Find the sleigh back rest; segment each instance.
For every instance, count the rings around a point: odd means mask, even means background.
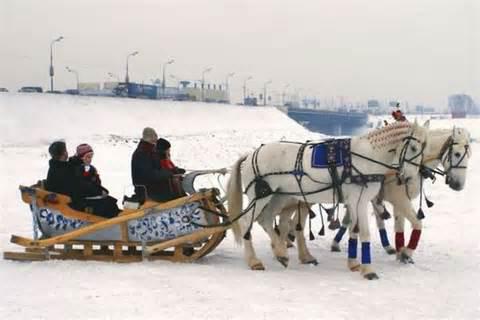
[[[20,186],[21,196],[23,201],[28,204],[32,204],[32,201],[35,200],[37,206],[43,208],[47,208],[61,212],[65,216],[71,218],[93,223],[103,221],[108,219],[102,217],[80,211],[71,208],[68,204],[72,202],[69,196],[48,191],[44,189],[37,187],[38,185],[31,186],[33,187]]]

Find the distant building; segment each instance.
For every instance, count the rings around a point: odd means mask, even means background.
[[[452,118],[465,118],[467,113],[470,113],[474,111],[475,107],[473,100],[469,95],[463,94],[456,94],[448,96],[448,106],[452,116]]]

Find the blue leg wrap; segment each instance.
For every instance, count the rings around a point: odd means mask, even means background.
[[[348,258],[353,259],[357,258],[357,248],[358,240],[356,239],[350,238],[348,242]]]
[[[361,263],[364,264],[371,264],[370,246],[370,242],[362,242],[362,252]]]
[[[334,239],[337,243],[341,243],[340,242],[342,239],[346,231],[346,227],[342,226],[341,226],[334,238]]]
[[[387,233],[385,229],[379,229],[379,231],[381,242],[383,247],[386,247],[390,245],[388,238]]]

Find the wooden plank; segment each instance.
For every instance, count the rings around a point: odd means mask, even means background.
[[[46,254],[30,252],[4,252],[3,254],[3,258],[7,260],[22,261],[42,261],[49,260],[49,259]]]
[[[122,245],[121,245],[117,243],[115,244],[114,245],[114,249],[113,254],[115,258],[119,258],[119,257],[123,256],[123,254]]]
[[[84,243],[83,246],[84,246],[83,253],[86,257],[92,256],[93,254],[93,248],[91,243]]]
[[[129,240],[128,235],[128,226],[127,222],[124,222],[120,224],[121,237],[122,241],[128,242],[127,241]]]
[[[193,233],[162,242],[158,244],[152,245],[147,245],[145,249],[147,254],[149,255],[154,253],[171,247],[175,247],[184,243],[189,242],[195,242],[201,239],[209,236],[215,233],[224,231],[228,228],[222,226],[220,227],[204,228]]]

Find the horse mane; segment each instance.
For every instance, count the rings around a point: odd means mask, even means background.
[[[398,121],[396,122],[370,132],[364,136],[374,148],[382,148],[395,146],[403,140],[408,134],[412,128],[412,124],[406,121]]]

